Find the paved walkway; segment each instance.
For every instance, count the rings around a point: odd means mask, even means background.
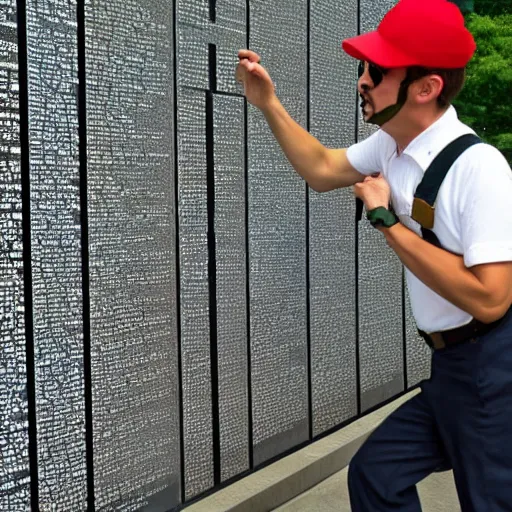
[[[351,512],[348,496],[347,483],[347,469],[344,469],[297,498],[278,508],[273,512]],[[435,474],[425,480],[418,486],[423,512],[460,512],[460,507],[457,499],[452,472],[444,472]]]

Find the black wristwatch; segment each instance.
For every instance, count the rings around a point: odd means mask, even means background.
[[[378,207],[367,212],[367,218],[370,222],[372,226],[376,228],[381,227],[391,227],[399,222],[398,217],[391,211],[384,207]]]

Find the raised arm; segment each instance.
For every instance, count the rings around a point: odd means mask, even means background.
[[[346,149],[328,149],[298,123],[292,119],[277,97],[273,83],[268,73],[260,64],[260,57],[255,53],[249,50],[240,50],[239,55],[239,64],[236,71],[237,80],[244,85],[245,95],[248,101],[262,111],[275,137],[287,158],[296,171],[308,184],[311,188],[319,192],[324,192],[353,185],[364,180],[365,176],[356,171],[349,162],[346,155]]]

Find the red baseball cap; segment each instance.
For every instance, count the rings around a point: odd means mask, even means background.
[[[385,68],[416,66],[431,68],[464,68],[471,59],[476,49],[474,38],[464,25],[464,18],[457,6],[447,0],[400,0],[398,4],[386,14],[376,31],[360,35],[343,41],[342,48],[351,56],[359,60],[370,61]]]

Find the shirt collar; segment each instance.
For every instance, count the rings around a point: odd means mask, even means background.
[[[459,122],[456,110],[451,105],[444,114],[434,123],[414,139],[405,149],[402,154],[405,154],[414,159],[424,172],[425,172],[435,158],[442,150],[448,144],[460,136],[466,133],[472,133],[471,129],[465,125]]]

